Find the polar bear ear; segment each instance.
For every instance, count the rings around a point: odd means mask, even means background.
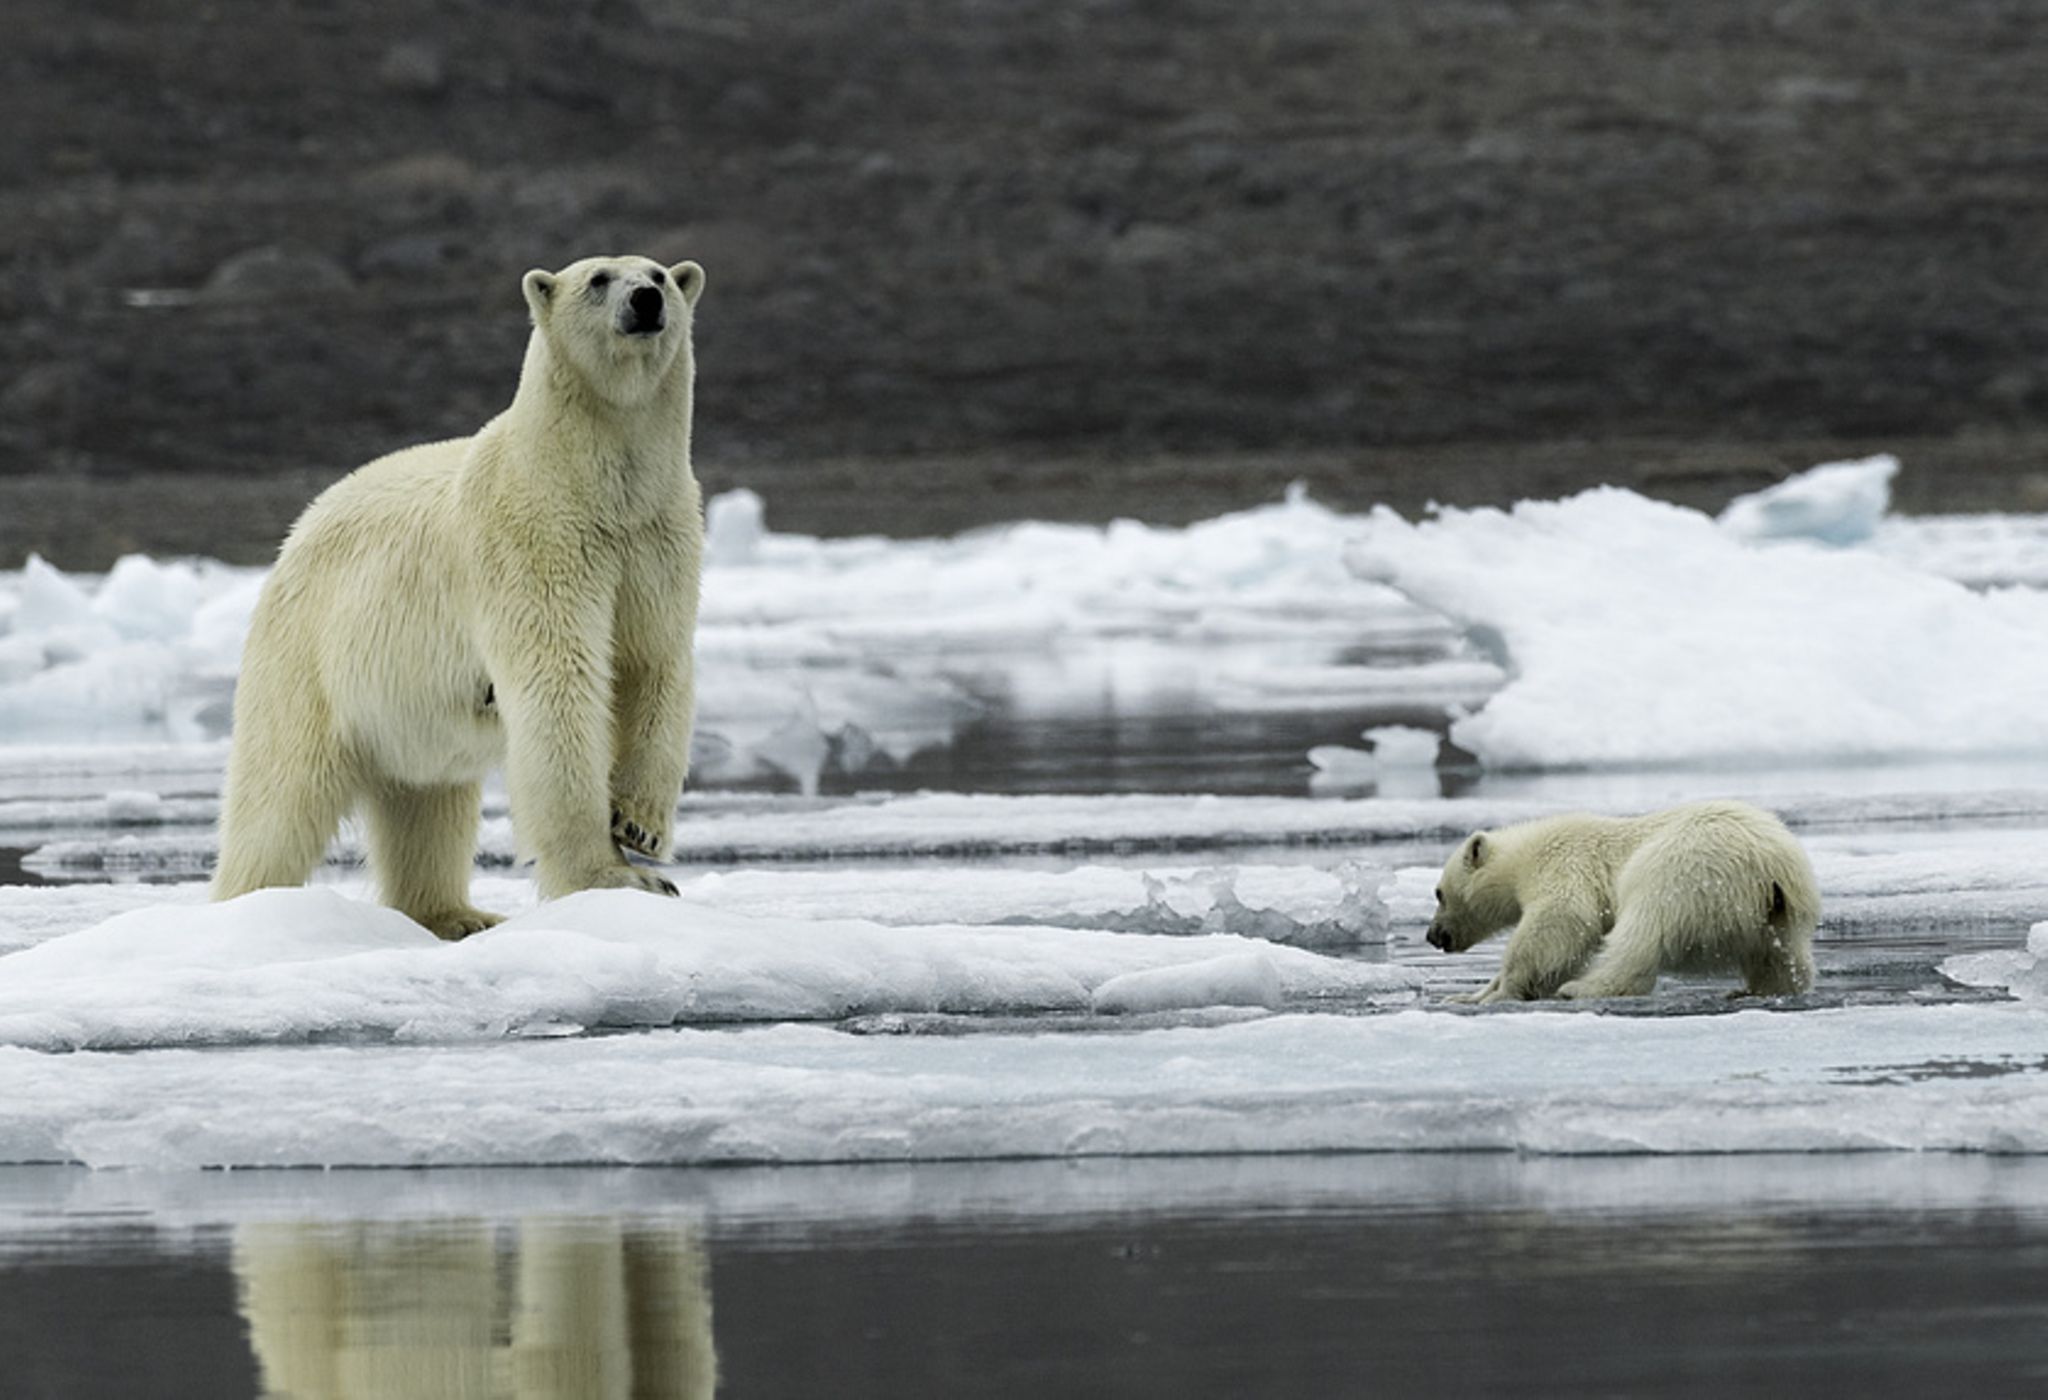
[[[1474,833],[1467,843],[1465,854],[1465,862],[1468,869],[1477,869],[1482,865],[1489,853],[1483,833]]]
[[[669,271],[687,304],[694,309],[706,285],[704,269],[695,261],[683,261],[672,266]]]
[[[525,274],[522,280],[522,290],[536,323],[542,320],[550,308],[559,279],[552,273],[536,269]]]

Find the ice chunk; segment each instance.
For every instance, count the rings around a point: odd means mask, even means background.
[[[1398,726],[1382,726],[1367,730],[1362,735],[1373,746],[1369,751],[1334,745],[1313,747],[1307,755],[1315,771],[1311,779],[1311,790],[1344,792],[1370,788],[1384,798],[1431,798],[1441,791],[1434,768],[1441,741],[1434,731]]]
[[[92,612],[129,639],[177,640],[189,634],[206,592],[195,569],[184,564],[160,564],[142,555],[127,555],[118,560],[92,600]]]
[[[721,493],[711,499],[706,508],[706,566],[720,568],[750,565],[756,561],[766,534],[764,502],[753,490],[741,488]]]
[[[116,790],[108,793],[105,800],[106,818],[109,823],[117,825],[153,825],[162,822],[166,804],[159,794],[144,790]]]
[[[1396,725],[1374,727],[1363,732],[1363,736],[1372,746],[1372,754],[1377,765],[1384,768],[1429,768],[1435,766],[1440,748],[1440,737],[1435,731]]]
[[[1890,483],[1900,467],[1897,457],[1883,454],[1859,460],[1821,465],[1791,477],[1767,489],[1736,498],[1719,515],[1721,527],[1751,542],[1799,537],[1837,546],[1857,545],[1869,540],[1876,532],[1890,505]]]
[[[1307,756],[1319,779],[1347,786],[1369,786],[1379,775],[1379,765],[1374,752],[1338,745],[1325,745],[1310,748]]]
[[[1247,1006],[1278,1008],[1285,998],[1281,982],[1270,961],[1254,952],[1225,956],[1196,963],[1125,973],[1100,984],[1092,995],[1093,1010],[1105,1014],[1125,1014],[1220,1006]]]
[[[71,629],[96,629],[99,622],[86,591],[38,555],[31,552],[24,569],[18,600],[12,619],[12,630],[17,634],[62,632]]]
[[[1953,981],[1966,986],[2006,989],[2017,997],[2035,1001],[2048,999],[2048,920],[2030,926],[2024,950],[2002,950],[1951,956],[1941,963],[1939,971]]]
[[[788,717],[782,725],[750,747],[755,757],[797,781],[801,793],[807,797],[817,794],[822,773],[831,751],[831,743],[819,725],[816,705],[806,696],[804,705]]]

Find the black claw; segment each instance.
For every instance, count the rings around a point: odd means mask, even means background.
[[[669,896],[678,896],[679,892],[677,887],[671,882],[665,878],[659,878],[658,882],[662,893]]]

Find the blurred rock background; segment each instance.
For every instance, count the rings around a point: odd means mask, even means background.
[[[2025,0],[1723,0],[1693,7],[1624,0],[829,0],[13,0],[0,91],[0,568],[35,548],[74,568],[135,548],[260,560],[317,487],[382,450],[473,430],[510,398],[526,331],[518,275],[603,250],[703,261],[698,462],[707,489],[754,486],[780,528],[920,535],[1014,517],[1190,519],[1274,497],[1295,476],[1334,504],[1503,501],[1611,480],[1706,507],[1828,456],[1895,450],[1904,509],[2048,509],[2048,10]]]

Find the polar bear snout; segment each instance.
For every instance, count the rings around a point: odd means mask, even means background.
[[[653,286],[641,286],[633,289],[623,303],[619,317],[619,328],[625,335],[655,335],[664,330],[666,325],[666,303],[663,293]]]
[[[1427,930],[1425,937],[1427,944],[1445,952],[1459,951],[1454,946],[1447,931],[1437,922],[1432,921]]]

